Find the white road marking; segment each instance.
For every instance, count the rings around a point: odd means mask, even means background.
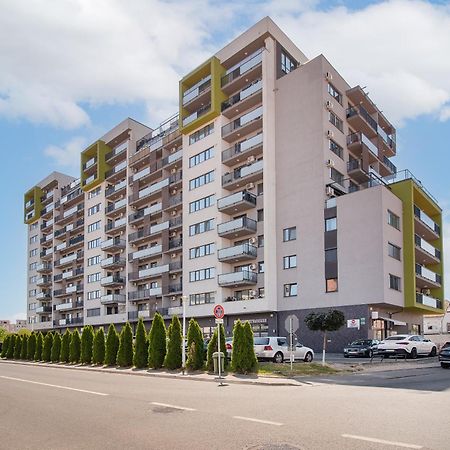
[[[61,389],[73,391],[86,393],[101,396],[107,396],[110,394],[98,392],[81,389],[73,388],[70,387],[51,384],[34,381],[11,377],[5,376],[0,376],[0,378],[16,381],[39,385]]]
[[[174,405],[162,403],[156,402],[150,402],[154,405],[164,407],[181,410],[190,411],[196,411],[196,409]]]
[[[243,420],[260,423],[272,425],[276,426],[280,426],[284,425],[282,423],[264,420],[253,418],[246,417],[240,416],[233,416],[234,419],[238,419]]]
[[[392,441],[389,441],[380,439],[361,436],[345,434],[342,434],[342,437],[347,438],[359,440],[376,443],[395,446],[400,447],[414,449],[421,449],[424,447],[419,445]]]

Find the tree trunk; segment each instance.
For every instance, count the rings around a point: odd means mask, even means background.
[[[325,360],[326,344],[326,338],[327,334],[325,330],[323,336],[323,343],[322,360],[322,365],[325,365]]]

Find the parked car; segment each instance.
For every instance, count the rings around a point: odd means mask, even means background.
[[[232,352],[232,343],[233,339],[231,338],[226,338],[225,343],[226,348],[227,358],[231,360]]]
[[[418,335],[394,335],[396,336],[391,336],[383,340],[378,346],[378,353],[388,357],[392,355],[400,355],[414,359],[419,355],[436,356],[437,352],[437,347],[435,343]]]
[[[439,360],[442,368],[450,368],[450,342],[446,342],[442,347],[439,353]]]
[[[290,353],[287,337],[254,337],[254,349],[258,360],[272,360],[276,363],[282,363],[285,359],[289,359]],[[298,360],[304,360],[305,362],[309,362],[313,360],[314,356],[313,350],[298,343],[294,348],[294,358]]]
[[[344,348],[344,357],[348,358],[353,356],[358,357],[367,357],[371,358],[378,350],[379,341],[371,339],[359,339],[352,342]]]

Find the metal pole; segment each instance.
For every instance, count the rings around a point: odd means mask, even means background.
[[[294,318],[290,317],[290,349],[291,351],[290,360],[291,372],[293,369],[293,362],[294,358],[293,347],[293,319]]]
[[[185,373],[186,353],[185,343],[186,329],[186,302],[187,296],[182,296],[182,326],[183,330],[182,341],[182,368],[183,374]]]
[[[218,370],[219,380],[221,380],[221,358],[220,351],[221,353],[220,344],[220,323],[217,323],[217,327],[218,345]],[[221,381],[220,382],[221,384]]]

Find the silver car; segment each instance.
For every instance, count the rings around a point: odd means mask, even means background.
[[[271,360],[277,363],[281,363],[285,360],[289,359],[291,354],[287,338],[283,337],[254,337],[254,349],[258,360]],[[294,360],[302,360],[306,362],[311,362],[314,357],[314,353],[312,349],[304,346],[298,342],[294,347],[293,354]]]

